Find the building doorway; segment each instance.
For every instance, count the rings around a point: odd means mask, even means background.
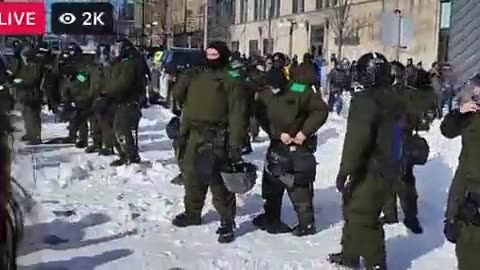
[[[311,31],[310,42],[311,46],[310,51],[313,57],[315,58],[320,57],[324,57],[325,51],[324,45],[325,37],[325,27],[322,23],[321,25],[311,25]]]
[[[440,26],[439,37],[438,58],[438,62],[444,63],[448,61],[448,52],[450,33],[451,8],[451,4],[452,0],[440,0],[441,4],[440,15]]]

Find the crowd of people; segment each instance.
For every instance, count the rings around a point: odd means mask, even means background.
[[[442,132],[448,139],[463,135],[463,147],[459,167],[450,191],[445,224],[445,237],[456,245],[460,270],[480,269],[480,261],[474,255],[479,242],[480,192],[477,184],[479,171],[476,142],[479,120],[480,75],[476,76],[460,90],[458,108],[453,107],[454,83],[448,79],[436,63],[430,72],[410,61],[405,65],[397,61],[390,62],[380,53],[367,53],[355,61],[333,61],[333,68],[323,81],[324,71],[310,54],[304,54],[302,64],[279,53],[263,58],[246,59],[238,53],[232,53],[224,42],[213,42],[205,50],[205,65],[184,70],[176,79],[171,91],[176,104],[175,115],[166,127],[166,133],[172,141],[181,174],[175,181],[184,185],[184,211],[171,220],[174,226],[183,228],[202,224],[202,213],[208,189],[212,194],[213,205],[219,215],[218,243],[229,243],[235,240],[236,194],[249,192],[256,183],[258,168],[242,157],[252,151],[251,142],[257,140],[260,128],[267,133],[270,141],[262,174],[262,197],[265,201],[264,212],[251,220],[255,226],[270,234],[290,233],[299,237],[316,234],[313,199],[317,165],[314,155],[317,148],[317,132],[326,122],[330,112],[339,111],[339,99],[345,91],[351,94],[345,139],[335,188],[342,194],[344,222],[340,252],[330,254],[328,262],[357,270],[362,257],[368,270],[387,270],[383,225],[398,223],[397,196],[405,216],[403,223],[412,233],[421,234],[423,230],[418,218],[418,196],[413,168],[428,163],[429,145],[419,132],[429,130],[435,117],[443,119]],[[0,217],[4,222],[0,229],[5,247],[0,261],[2,269],[14,269],[14,259],[19,225],[11,209],[17,209],[12,197],[8,138],[12,132],[7,116],[11,110],[21,110],[25,126],[25,134],[21,139],[30,145],[57,143],[72,144],[90,154],[119,155],[111,166],[124,166],[140,163],[137,135],[142,108],[147,106],[146,84],[150,75],[146,59],[129,40],[121,38],[113,44],[100,44],[94,54],[85,53],[76,43],[70,44],[56,57],[44,43],[37,47],[27,44],[18,45],[12,66],[0,65],[0,100],[1,104],[0,147],[1,198]],[[46,104],[61,120],[68,122],[68,137],[46,141],[41,137],[41,112]],[[298,224],[292,228],[282,221],[281,214],[283,195],[286,191],[297,215]],[[443,118],[443,106],[449,104],[449,113]],[[328,98],[323,97],[328,88]]]

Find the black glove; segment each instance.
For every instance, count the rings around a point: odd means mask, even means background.
[[[444,234],[445,236],[448,241],[455,244],[460,234],[460,227],[458,223],[458,222],[451,220],[445,220],[444,225]]]
[[[231,163],[236,164],[241,163],[243,162],[242,153],[242,148],[240,147],[230,147],[228,151],[229,158]]]
[[[145,108],[144,109],[149,107],[148,104],[148,102],[146,96],[142,95],[143,96],[139,97],[139,104],[141,108]]]

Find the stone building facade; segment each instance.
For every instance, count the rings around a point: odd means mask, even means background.
[[[395,10],[400,10],[402,15],[408,23],[408,28],[412,29],[407,46],[400,49],[400,60],[404,61],[411,57],[418,61],[423,61],[424,67],[437,60],[439,32],[440,0],[237,0],[235,7],[235,20],[230,29],[231,33],[232,48],[248,55],[255,54],[263,54],[280,51],[287,54],[300,56],[307,51],[313,51],[317,56],[320,52],[326,59],[333,53],[338,54],[338,35],[336,30],[339,23],[335,18],[338,11],[346,1],[350,3],[345,29],[349,32],[343,36],[344,44],[341,55],[350,59],[356,59],[365,52],[374,51],[383,53],[390,59],[395,59],[397,52],[395,46],[382,42],[382,36],[393,30],[384,26],[385,18],[391,17]],[[388,21],[389,27],[396,24]]]

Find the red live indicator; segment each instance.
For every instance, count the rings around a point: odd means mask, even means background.
[[[45,3],[4,3],[0,3],[0,35],[41,35],[45,33],[45,26],[46,22],[45,13]]]

